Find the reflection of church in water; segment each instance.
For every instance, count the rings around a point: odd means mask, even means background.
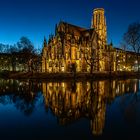
[[[43,95],[45,102],[46,109],[50,108],[52,112],[58,119],[58,123],[62,125],[65,125],[73,122],[81,118],[87,118],[90,120],[90,124],[92,132],[95,135],[99,135],[103,133],[105,122],[105,116],[107,104],[113,102],[116,96],[121,96],[125,94],[129,94],[136,93],[139,89],[139,85],[140,81],[138,80],[120,80],[108,81],[80,82],[42,82],[42,88],[40,83],[33,81],[24,81],[10,80],[6,80],[0,79],[0,104],[4,103],[8,101],[8,98],[4,98],[2,97],[6,95],[10,95],[9,101],[11,104],[12,99],[14,104],[18,103],[18,107],[21,107],[21,110],[27,112],[27,110],[31,111],[31,109],[34,110],[34,104],[36,100],[37,93],[42,89]],[[25,108],[23,108],[23,104],[22,103],[26,104]],[[4,101],[3,99],[5,99],[5,102]]]
[[[45,83],[45,82],[42,84],[43,88],[43,96],[44,94],[46,108],[50,108],[54,115],[58,116],[58,123],[62,125],[65,125],[73,122],[83,117],[87,118],[90,120],[90,124],[92,132],[94,135],[98,135],[102,134],[105,123],[105,119],[106,107],[107,103],[111,103],[115,98],[116,96],[120,96],[124,94],[125,93],[134,93],[138,91],[139,87],[138,80],[127,80],[125,81],[100,81],[96,82],[96,81],[91,83],[89,82],[80,82],[74,83],[72,84],[71,82],[67,83],[63,82],[59,83]]]

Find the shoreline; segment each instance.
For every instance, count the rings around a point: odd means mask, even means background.
[[[54,79],[54,81],[61,80],[104,80],[115,79],[113,80],[118,79],[128,79],[135,78],[133,79],[137,78],[136,79],[140,78],[140,73],[136,72],[124,72],[126,71],[120,72],[110,72],[112,73],[104,72],[95,72],[91,74],[89,73],[75,73],[77,74],[71,73],[46,73],[30,72],[11,72],[7,71],[9,72],[1,72],[0,74],[0,78],[7,79],[28,79],[45,80],[49,80],[53,81]]]

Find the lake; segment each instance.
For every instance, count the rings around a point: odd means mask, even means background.
[[[106,139],[104,138],[112,139],[119,138],[117,139],[126,138],[138,138],[140,129],[140,79],[116,80],[92,81],[67,81],[53,82],[47,81],[25,80],[9,80],[0,79],[0,139],[5,140],[9,139],[20,140],[22,139],[27,140],[49,140],[62,139],[75,140]]]

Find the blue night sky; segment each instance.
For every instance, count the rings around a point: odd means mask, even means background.
[[[14,44],[19,40],[21,36],[27,36],[33,43],[37,47],[42,47],[44,35],[48,39],[49,34],[54,33],[54,28],[56,23],[57,23],[61,20],[83,27],[90,28],[92,13],[93,8],[104,8],[106,12],[107,23],[108,37],[108,43],[112,40],[114,45],[117,46],[120,44],[123,34],[126,31],[129,24],[135,22],[140,21],[140,0],[0,0],[0,43],[9,44]]]

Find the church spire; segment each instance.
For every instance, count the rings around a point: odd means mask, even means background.
[[[47,41],[45,35],[44,38],[44,47],[47,47]]]
[[[55,37],[58,33],[58,28],[56,23],[55,28]]]

